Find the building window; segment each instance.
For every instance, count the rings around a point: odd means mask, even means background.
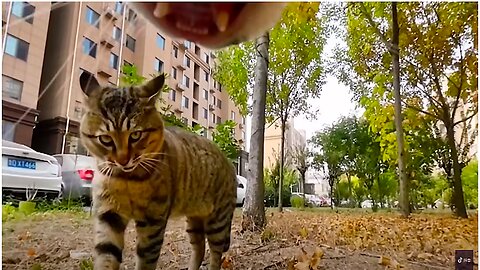
[[[26,42],[20,39],[9,34],[8,33],[6,40],[5,49],[5,53],[22,60],[27,61],[27,59],[29,48],[29,43]]]
[[[163,50],[165,49],[165,38],[159,34],[157,34],[157,46]]]
[[[182,106],[183,108],[187,108],[188,110],[189,106],[189,99],[187,97],[183,96],[182,97]]]
[[[91,40],[87,38],[84,37],[83,46],[83,53],[86,54],[90,55],[91,57],[96,58],[97,44]]]
[[[129,9],[128,12],[127,21],[129,21],[129,22],[134,24],[136,20],[137,14],[131,9]]]
[[[211,115],[212,123],[215,123],[216,117],[216,116],[213,112]]]
[[[135,46],[136,40],[127,34],[126,41],[126,42],[125,46],[131,50],[133,52],[135,52]]]
[[[178,56],[178,47],[177,46],[173,46],[173,52],[172,52],[175,58],[179,57]]]
[[[75,102],[74,113],[74,117],[78,119],[81,119],[84,113],[84,110],[82,105],[80,101],[76,100]]]
[[[113,28],[112,36],[115,40],[120,41],[121,39],[122,32],[120,28],[115,26]]]
[[[6,97],[20,101],[23,89],[23,82],[4,75],[2,77],[2,84],[3,86],[2,91],[3,97]]]
[[[204,60],[208,65],[209,63],[209,55],[206,53],[204,53]]]
[[[216,105],[217,103],[217,99],[212,93],[211,98],[213,101],[213,105]]]
[[[222,107],[222,101],[219,99],[217,99],[216,105],[220,110]]]
[[[116,2],[115,5],[115,12],[119,14],[122,14],[123,12],[123,7],[124,7],[122,3],[123,2]]]
[[[176,101],[176,91],[173,89],[171,89],[169,93],[169,99],[173,101]]]
[[[184,117],[182,117],[181,121],[186,125],[188,125],[188,119]]]
[[[116,70],[118,69],[118,56],[113,53],[110,53],[110,67]]]
[[[183,64],[188,67],[192,66],[191,65],[191,61],[189,57],[187,56],[185,56],[184,59],[184,63]]]
[[[217,88],[219,92],[222,92],[222,87],[221,83],[217,83],[218,88]]]
[[[96,26],[94,27],[99,28],[99,20],[100,16],[99,13],[95,12],[94,10],[87,6],[86,17],[87,22],[91,25]]]
[[[191,42],[186,40],[184,42],[184,46],[188,49],[190,49],[191,45]]]
[[[209,80],[209,76],[208,72],[204,71],[204,77],[206,82],[210,81]]]
[[[133,65],[126,60],[125,59],[123,65],[126,66],[131,66]]]
[[[205,89],[203,89],[203,95],[204,99],[208,101],[208,91]]]
[[[25,19],[25,21],[31,24],[33,24],[33,19],[35,11],[35,7],[32,5],[26,2],[13,2],[12,5],[12,9],[11,13],[16,17]]]
[[[154,68],[156,72],[163,72],[163,65],[164,65],[163,61],[162,61],[157,58],[155,58],[154,64]]]
[[[182,84],[188,88],[189,88],[189,84],[190,80],[188,76],[184,75],[183,76]]]
[[[216,120],[216,124],[221,124],[221,117],[217,116]]]
[[[235,120],[235,112],[233,111],[231,111],[231,120]]]
[[[13,143],[15,135],[15,130],[16,124],[13,122],[2,120],[2,138],[3,140],[12,141]]]
[[[204,119],[207,119],[208,117],[208,110],[205,108],[203,108],[203,115]]]
[[[172,68],[172,77],[175,79],[177,79],[177,69],[173,67]]]

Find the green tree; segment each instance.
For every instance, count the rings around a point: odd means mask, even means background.
[[[463,169],[462,174],[462,181],[465,192],[465,201],[469,208],[478,208],[478,163],[477,159],[474,159]]]
[[[309,97],[319,97],[323,78],[323,72],[320,58],[324,42],[322,35],[321,21],[318,16],[319,3],[289,3],[284,11],[280,22],[272,29],[269,55],[270,62],[266,113],[270,123],[279,122],[281,130],[280,163],[281,168],[284,168],[285,150],[285,132],[288,119],[309,111],[310,107],[307,101]],[[279,211],[282,211],[282,201],[279,199]],[[280,183],[283,182],[283,174],[280,174]],[[278,194],[281,198],[281,189]]]
[[[232,162],[237,160],[241,149],[238,141],[235,137],[235,128],[237,124],[231,120],[226,121],[217,125],[213,133],[213,140],[217,145],[226,155]]]
[[[400,52],[400,76],[402,83],[402,101],[406,114],[407,108],[416,111],[417,117],[419,112],[433,121],[443,124],[449,155],[452,161],[451,171],[455,210],[457,215],[463,217],[467,216],[463,198],[461,179],[462,165],[457,141],[455,141],[456,133],[460,132],[457,126],[463,125],[477,114],[477,76],[478,71],[477,50],[478,31],[477,20],[478,3],[417,2],[419,3],[398,3],[399,38],[398,45]],[[350,80],[363,107],[380,117],[391,112],[389,106],[393,104],[392,79],[391,55],[388,46],[384,46],[384,39],[379,37],[378,32],[385,36],[390,36],[393,30],[388,22],[388,11],[392,5],[386,3],[371,3],[367,4],[351,4],[347,12],[348,42],[348,53],[341,69],[341,79],[346,82],[348,71],[346,67],[352,67],[355,73]],[[379,129],[385,128],[377,122],[369,121]],[[403,129],[407,129],[403,120]],[[407,142],[405,148],[409,147]]]

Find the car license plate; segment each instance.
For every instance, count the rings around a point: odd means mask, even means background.
[[[18,159],[13,159],[9,158],[8,161],[8,167],[20,168],[36,170],[36,163],[37,162],[33,161]]]

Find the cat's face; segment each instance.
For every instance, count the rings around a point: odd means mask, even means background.
[[[80,84],[83,91],[86,95],[86,105],[87,111],[82,119],[80,128],[82,141],[85,146],[98,161],[101,173],[109,175],[123,175],[135,172],[148,172],[154,169],[151,160],[160,153],[163,142],[164,125],[160,114],[155,107],[155,98],[159,95],[164,84],[165,76],[161,75],[151,80],[142,86],[121,88],[105,87],[100,86],[96,79],[91,74],[84,72],[80,78]]]

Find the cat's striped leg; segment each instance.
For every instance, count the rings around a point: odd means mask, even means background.
[[[235,208],[235,204],[228,204],[217,210],[215,214],[210,217],[205,224],[205,231],[209,246],[210,251],[210,255],[209,270],[221,270],[221,262],[222,254],[228,250],[230,246],[231,229],[233,214]]]
[[[112,270],[118,270],[122,260],[122,254],[124,243],[124,232],[128,223],[127,219],[123,218],[118,214],[111,210],[108,211],[96,213],[95,218],[95,237],[94,270],[101,270],[107,269]]]
[[[188,270],[198,270],[203,260],[205,253],[205,237],[203,223],[204,222],[202,219],[189,217],[187,220],[187,232],[190,239],[190,243],[192,247],[193,253],[190,260]]]
[[[154,270],[156,267],[162,245],[163,245],[165,230],[167,223],[167,219],[159,220],[154,222],[150,221],[149,222],[143,221],[136,221],[137,241],[136,254],[137,252],[136,270]]]

